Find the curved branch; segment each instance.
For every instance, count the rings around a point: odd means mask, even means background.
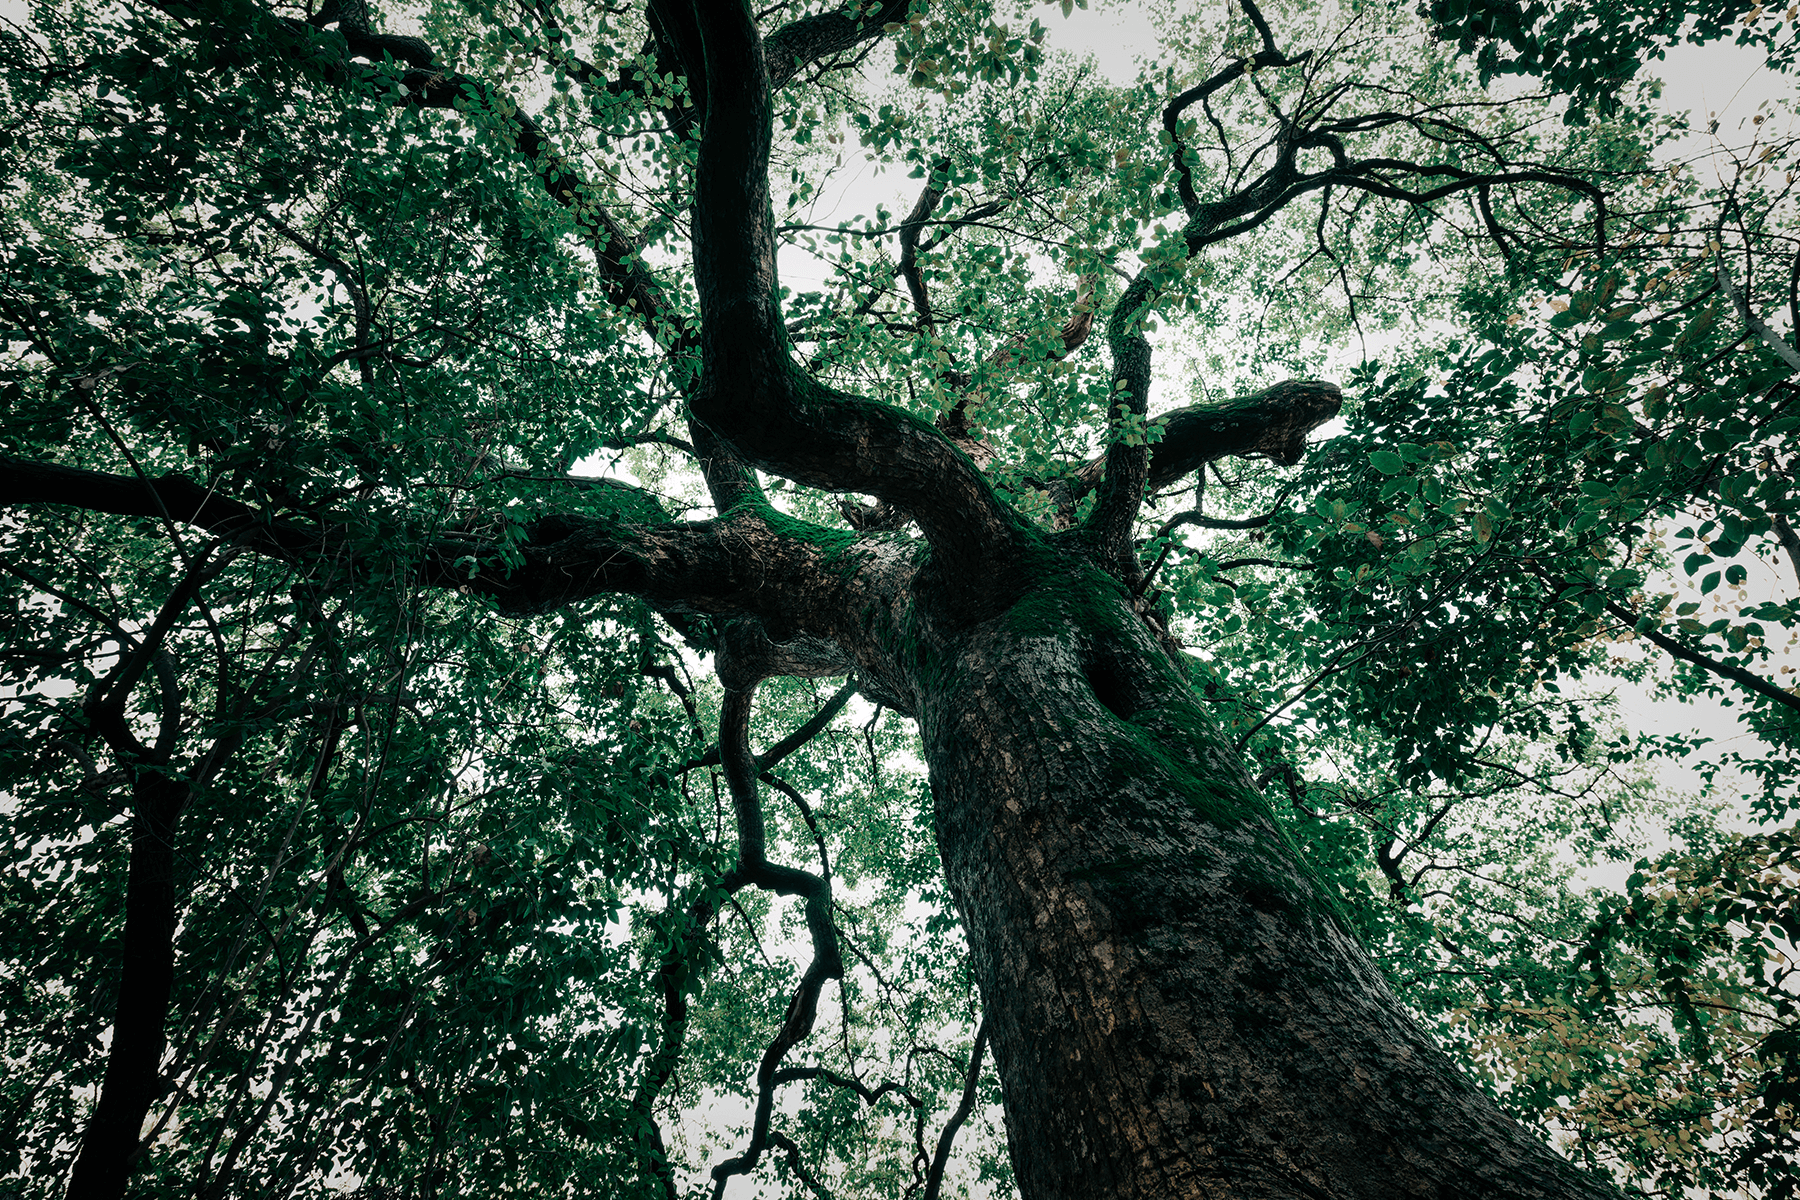
[[[138,766],[168,764],[180,726],[180,692],[164,644],[176,621],[197,598],[201,587],[216,577],[236,554],[228,552],[213,559],[214,544],[201,549],[170,593],[142,639],[121,645],[118,662],[106,677],[97,681],[81,708],[95,729],[121,759]],[[146,669],[156,669],[160,694],[159,729],[154,749],[143,746],[130,729],[126,717],[127,703]]]
[[[857,1079],[844,1076],[821,1066],[783,1068],[775,1074],[774,1081],[777,1086],[799,1081],[823,1080],[835,1087],[855,1092],[867,1106],[872,1107],[888,1094],[893,1093],[903,1098],[909,1107],[917,1109],[923,1104],[916,1095],[906,1087],[891,1080],[885,1080],[874,1089]]]
[[[1240,5],[1257,32],[1263,49],[1249,59],[1239,59],[1217,72],[1204,82],[1177,95],[1164,109],[1163,124],[1170,141],[1178,174],[1177,188],[1186,212],[1192,217],[1200,206],[1193,188],[1191,171],[1186,160],[1187,151],[1180,138],[1180,122],[1185,111],[1195,103],[1199,103],[1221,135],[1221,141],[1229,158],[1230,151],[1220,124],[1207,105],[1209,98],[1234,81],[1257,70],[1298,65],[1311,59],[1311,51],[1292,57],[1282,54],[1276,44],[1271,28],[1253,0],[1240,0]]]
[[[755,764],[759,775],[769,770],[820,733],[836,716],[858,690],[858,681],[852,678],[827,700],[825,704],[809,719],[758,757]],[[699,756],[682,765],[678,770],[682,772],[706,766],[720,765],[720,746],[716,742]]]
[[[1199,102],[1217,127],[1218,122],[1205,107],[1207,101],[1221,89],[1254,70],[1299,65],[1311,57],[1310,51],[1295,57],[1288,57],[1273,49],[1271,42],[1270,46],[1249,59],[1240,59],[1222,69],[1204,82],[1177,95],[1164,109],[1163,124],[1173,149],[1177,175],[1177,189],[1186,211],[1191,218],[1200,210],[1201,204],[1193,187],[1192,172],[1187,162],[1188,151],[1180,137],[1180,123],[1185,110]]]
[[[722,1196],[731,1176],[752,1172],[771,1138],[770,1126],[778,1069],[787,1052],[810,1034],[816,1019],[818,998],[826,980],[843,978],[843,963],[831,907],[830,880],[798,869],[770,863],[766,856],[766,834],[757,788],[756,761],[749,744],[748,732],[755,682],[760,673],[756,662],[738,662],[732,639],[727,637],[719,651],[719,675],[727,687],[720,714],[720,744],[727,781],[737,814],[739,861],[720,886],[734,892],[749,883],[780,894],[802,896],[814,956],[789,1004],[784,1023],[763,1053],[757,1074],[758,1094],[750,1141],[741,1153],[713,1167],[714,1200]]]
[[[1580,193],[1595,206],[1595,245],[1603,249],[1606,212],[1604,193],[1584,180],[1558,171],[1532,169],[1483,173],[1441,164],[1425,166],[1400,160],[1374,159],[1351,162],[1346,159],[1330,169],[1303,175],[1291,163],[1292,150],[1336,141],[1328,137],[1299,141],[1281,161],[1240,192],[1211,204],[1201,205],[1183,234],[1190,256],[1205,247],[1253,231],[1302,195],[1331,186],[1340,186],[1419,206],[1465,192],[1499,184],[1542,183]],[[1424,177],[1450,176],[1451,182],[1418,191],[1383,179],[1376,173],[1384,171]],[[1334,152],[1342,158],[1342,147],[1333,146]]]
[[[690,411],[750,464],[820,490],[872,494],[910,513],[936,549],[961,562],[975,563],[1009,547],[1022,527],[977,468],[929,423],[888,405],[836,392],[812,380],[794,364],[779,311],[772,212],[767,173],[772,134],[769,74],[752,16],[743,3],[719,3],[698,8],[709,111],[697,159],[693,226],[695,275],[700,302],[702,374]],[[679,7],[667,0],[658,11]]]
[[[1289,467],[1299,462],[1304,453],[1307,434],[1339,413],[1343,397],[1338,385],[1318,380],[1289,380],[1252,394],[1213,404],[1199,404],[1176,410],[1157,419],[1162,438],[1150,447],[1147,486],[1151,490],[1166,489],[1211,462],[1228,457],[1264,456]],[[1082,466],[1068,482],[1077,500],[1093,490],[1105,476],[1106,458],[1097,458]],[[1212,528],[1248,528],[1267,523],[1267,517],[1254,519],[1252,524],[1200,518],[1186,522]]]
[[[589,513],[548,515],[525,526],[523,538],[509,549],[496,534],[448,531],[426,541],[414,567],[418,584],[487,596],[506,612],[539,613],[604,594],[637,594],[661,612],[757,616],[777,642],[805,634],[827,639],[839,630],[847,589],[856,590],[856,566],[874,552],[858,543],[811,541],[794,533],[809,528],[792,520],[777,529],[766,507],[744,505],[708,522],[671,522],[648,494],[615,481],[595,480],[587,490],[596,503]],[[70,505],[91,512],[167,519],[207,530],[232,544],[309,569],[369,570],[372,561],[349,518],[278,518],[173,473],[157,478],[130,477],[0,456],[0,508],[40,504]],[[844,673],[849,667],[815,657],[810,673]],[[812,649],[831,654],[823,642]]]

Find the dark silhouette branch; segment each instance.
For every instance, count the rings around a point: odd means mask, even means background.
[[[1020,526],[979,471],[929,424],[894,407],[831,390],[804,374],[792,360],[776,291],[774,230],[767,171],[772,136],[769,76],[752,15],[734,4],[697,9],[703,40],[680,48],[690,68],[703,61],[710,107],[696,165],[693,221],[695,270],[701,310],[702,383],[690,402],[693,414],[750,464],[821,490],[873,495],[912,514],[933,547],[958,564],[984,562],[1013,545]],[[682,6],[669,2],[652,7],[665,14]]]
[[[737,818],[738,863],[720,884],[729,893],[751,884],[779,894],[802,896],[814,956],[790,1002],[783,1024],[762,1055],[757,1074],[758,1092],[750,1140],[741,1152],[712,1169],[714,1200],[719,1199],[732,1176],[753,1172],[769,1142],[776,1078],[785,1054],[813,1031],[820,993],[826,980],[843,978],[843,963],[832,913],[830,879],[769,862],[766,855],[766,833],[757,788],[756,762],[749,746],[749,721],[755,682],[763,672],[755,661],[742,661],[730,637],[721,645],[719,671],[726,690],[720,717],[720,742],[722,759]]]
[[[1181,120],[1187,109],[1199,102],[1217,128],[1218,123],[1206,105],[1214,94],[1252,71],[1297,65],[1311,59],[1310,51],[1294,57],[1283,55],[1276,47],[1271,30],[1252,0],[1239,0],[1246,14],[1256,27],[1264,48],[1251,58],[1237,60],[1201,83],[1180,93],[1168,103],[1163,112],[1163,125],[1170,139],[1178,174],[1177,188],[1186,212],[1192,217],[1201,205],[1193,187],[1192,172],[1187,160],[1188,151],[1181,137]],[[1222,145],[1226,140],[1220,127]]]
[[[938,159],[928,166],[926,184],[900,228],[899,241],[901,249],[898,270],[908,287],[921,331],[928,332],[934,323],[928,293],[917,259],[921,230],[930,219],[945,191],[945,182],[950,165],[949,159]]]
[[[985,1019],[978,1027],[970,1053],[961,1099],[940,1134],[928,1173],[923,1200],[938,1200],[947,1163],[955,1138],[974,1106],[981,1070],[981,1064],[987,1036],[987,1027]]]
[[[858,682],[852,678],[832,695],[814,715],[762,754],[756,757],[756,765],[759,777],[816,736],[826,728],[858,690]],[[683,764],[678,770],[684,772],[702,767],[718,765],[721,761],[719,744],[715,742],[699,756]]]
[[[1574,584],[1551,575],[1539,568],[1531,567],[1533,571],[1559,595],[1574,588],[1600,595],[1606,612],[1673,657],[1740,686],[1793,712],[1800,713],[1800,697],[1743,668],[1722,662],[1683,644],[1653,628],[1637,628],[1643,622],[1641,617],[1613,601],[1592,584]]]
[[[1377,866],[1389,880],[1390,898],[1397,903],[1406,903],[1408,888],[1415,886],[1428,868],[1421,868],[1409,881],[1401,870],[1401,863],[1412,850],[1428,839],[1436,828],[1447,816],[1462,797],[1454,796],[1437,809],[1415,836],[1403,845],[1397,834],[1385,845],[1377,849]]]
[[[1779,541],[1789,556],[1791,566],[1795,573],[1796,581],[1800,583],[1800,538],[1784,514],[1776,513],[1771,515],[1771,523]]]
[[[661,612],[759,615],[778,636],[803,628],[812,617],[833,614],[847,584],[840,574],[819,573],[836,551],[775,528],[762,510],[747,507],[705,522],[671,522],[647,493],[615,481],[595,480],[588,490],[605,515],[556,514],[528,523],[510,564],[501,557],[498,533],[448,531],[427,542],[413,564],[417,584],[486,596],[507,612],[542,612],[610,592],[640,595]],[[272,516],[178,475],[131,477],[0,456],[0,508],[41,504],[68,505],[89,511],[169,520],[206,530],[229,543],[312,571],[327,565],[355,572],[372,566],[357,555],[354,523],[349,518]]]

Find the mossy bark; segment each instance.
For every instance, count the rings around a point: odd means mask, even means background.
[[[970,941],[1005,1099],[1006,1122],[1019,1188],[1027,1200],[1067,1197],[1596,1197],[1616,1194],[1585,1176],[1501,1113],[1418,1029],[1306,870],[1227,743],[1116,583],[1081,568],[1042,580],[1006,612],[968,627],[932,648],[942,658],[918,694],[943,864]]]

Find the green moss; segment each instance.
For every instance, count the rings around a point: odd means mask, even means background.
[[[1241,850],[1228,885],[1250,906],[1294,922],[1315,913],[1349,933],[1354,927],[1331,887],[1318,878],[1262,794],[1243,780],[1237,751],[1205,713],[1183,673],[1160,656],[1142,651],[1143,638],[1125,588],[1062,538],[1032,538],[1015,567],[1030,583],[1001,619],[1008,634],[1021,639],[1050,638],[1068,647],[1074,660],[1088,662],[1111,649],[1127,660],[1138,691],[1165,698],[1103,724],[1110,775],[1104,787],[1117,806],[1113,818],[1142,824],[1146,833],[1160,833],[1157,805],[1130,802],[1126,797],[1174,793],[1207,823],[1223,831],[1248,832],[1254,844]],[[1123,861],[1090,870],[1114,902],[1142,908],[1147,930],[1167,919],[1168,889],[1158,873],[1169,865]],[[912,645],[922,686],[932,687],[925,674],[940,668],[921,640]]]
[[[1066,636],[1074,631],[1088,640],[1123,634],[1122,620],[1130,602],[1122,585],[1083,556],[1043,538],[1033,538],[1017,569],[1039,581],[1015,602],[1007,614],[1008,631],[1020,637]]]
[[[745,498],[721,515],[726,521],[739,516],[752,516],[762,521],[778,534],[815,545],[830,555],[840,554],[856,545],[860,537],[855,531],[819,525],[782,513],[761,497]]]
[[[1355,926],[1332,887],[1312,868],[1288,830],[1276,819],[1265,796],[1238,779],[1231,767],[1238,755],[1208,718],[1190,703],[1177,703],[1146,709],[1111,725],[1111,732],[1122,744],[1110,756],[1113,774],[1108,789],[1119,796],[1152,775],[1158,788],[1172,788],[1208,823],[1222,830],[1250,829],[1259,845],[1267,844],[1264,862],[1254,852],[1236,861],[1229,886],[1253,908],[1292,920],[1310,912],[1334,923],[1353,938]],[[1184,744],[1201,748],[1201,763],[1215,756],[1226,761],[1217,771],[1185,762],[1171,747]],[[1297,892],[1292,882],[1297,872],[1303,890]]]

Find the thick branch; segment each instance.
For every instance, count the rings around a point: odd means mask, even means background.
[[[847,589],[857,585],[836,555],[859,553],[856,547],[828,548],[774,528],[761,508],[745,506],[707,522],[671,522],[642,491],[613,481],[593,481],[594,511],[546,516],[528,525],[511,566],[501,558],[498,538],[485,532],[444,533],[426,542],[415,564],[418,583],[486,595],[508,612],[542,612],[604,594],[634,594],[664,612],[756,616],[777,642],[808,632],[826,638],[837,629]],[[204,529],[240,546],[314,571],[329,567],[355,572],[370,566],[357,556],[355,530],[349,520],[326,517],[305,521],[269,515],[176,474],[143,479],[0,456],[0,508],[40,504],[70,505],[87,511],[170,520]]]
[[[842,53],[865,41],[881,35],[885,25],[905,20],[911,0],[884,0],[874,8],[866,11],[866,5],[854,3],[830,12],[819,13],[790,22],[766,38],[765,49],[772,89],[780,90],[805,66]]]
[[[1097,485],[1098,499],[1087,524],[1097,537],[1101,561],[1117,561],[1127,572],[1133,585],[1141,568],[1131,550],[1131,532],[1149,480],[1150,449],[1145,423],[1151,374],[1151,347],[1142,329],[1154,296],[1154,284],[1147,272],[1141,272],[1123,294],[1108,322],[1108,342],[1114,362],[1108,419],[1111,443],[1105,452],[1103,474]]]
[[[1150,449],[1147,487],[1153,490],[1168,488],[1209,463],[1227,457],[1264,456],[1284,465],[1298,464],[1304,452],[1307,434],[1339,413],[1343,393],[1335,384],[1314,380],[1290,380],[1252,394],[1214,405],[1195,405],[1161,416],[1162,437]],[[1093,490],[1103,478],[1107,460],[1100,457],[1085,464],[1069,482],[1077,499]],[[1240,523],[1229,523],[1230,528],[1248,527]]]
[[[698,11],[710,108],[696,166],[694,261],[702,315],[702,381],[690,409],[749,463],[821,490],[872,494],[912,514],[934,546],[962,564],[982,561],[1011,543],[1018,525],[979,471],[928,423],[890,406],[834,392],[807,377],[792,360],[777,298],[773,220],[767,177],[771,132],[770,80],[753,20],[744,4],[703,5]]]
[[[165,1044],[165,1026],[175,974],[174,938],[177,922],[173,839],[177,819],[190,794],[187,781],[152,767],[134,771],[132,824],[119,983],[109,1051],[99,1100],[83,1134],[67,1193],[69,1200],[112,1200],[124,1193],[146,1114],[164,1088],[158,1070]]]
[[[26,504],[63,504],[94,512],[168,520],[200,528],[265,555],[291,561],[303,561],[321,555],[330,540],[327,530],[286,518],[277,519],[209,489],[184,476],[171,473],[155,479],[112,474],[0,455],[0,508]]]

